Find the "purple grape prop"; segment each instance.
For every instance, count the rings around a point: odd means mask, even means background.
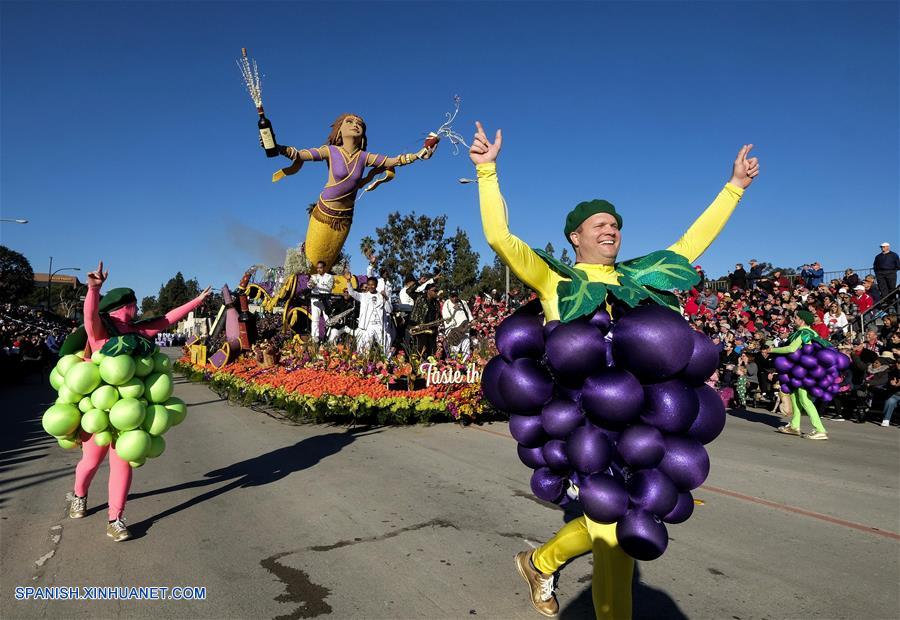
[[[614,524],[622,550],[638,560],[656,559],[665,551],[669,539],[665,523],[681,523],[689,519],[695,507],[690,491],[702,484],[709,472],[709,458],[703,446],[721,434],[726,422],[725,409],[716,391],[704,384],[718,364],[718,351],[708,337],[692,330],[683,318],[670,309],[653,305],[630,308],[617,302],[611,314],[602,308],[571,322],[551,321],[542,325],[540,316],[513,314],[497,330],[498,355],[486,365],[482,378],[482,392],[493,406],[509,415],[510,434],[517,440],[519,461],[533,470],[530,489],[538,499],[563,505],[577,497],[586,516],[597,523]],[[827,396],[836,378],[838,360],[829,353],[815,349],[798,352],[794,359],[776,358],[777,367],[787,385],[808,383]]]
[[[836,379],[850,364],[850,359],[845,355],[816,341],[804,345],[792,353],[776,357],[773,363],[779,374],[782,393],[790,394],[800,389],[806,389],[812,398],[822,400],[826,402],[830,401],[837,390],[832,390]]]

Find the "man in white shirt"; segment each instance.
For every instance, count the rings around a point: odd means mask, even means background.
[[[321,321],[327,322],[328,318],[325,302],[331,293],[334,286],[334,276],[326,271],[326,265],[323,261],[319,261],[316,266],[316,273],[312,275],[309,281],[309,287],[311,290],[311,336],[314,343],[318,342],[320,338]]]
[[[442,316],[445,328],[445,338],[448,348],[448,352],[452,355],[461,355],[464,359],[470,355],[471,343],[468,331],[472,318],[471,312],[466,302],[460,299],[457,291],[452,291],[442,308]]]
[[[357,352],[365,354],[374,345],[381,347],[383,353],[387,358],[391,343],[391,336],[387,323],[392,308],[390,299],[385,290],[378,292],[378,278],[369,278],[366,283],[366,288],[364,292],[360,293],[348,287],[347,293],[360,304],[359,315],[355,335],[357,343]]]

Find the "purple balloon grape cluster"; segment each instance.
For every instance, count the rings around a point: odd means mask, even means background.
[[[813,398],[827,402],[831,401],[840,388],[842,371],[849,367],[851,362],[850,358],[832,348],[823,347],[818,341],[804,345],[795,351],[787,355],[776,357],[774,364],[783,393],[789,394],[801,389],[806,389]]]
[[[716,391],[703,383],[717,369],[718,352],[708,337],[693,330],[678,313],[660,306],[641,306],[625,311],[614,324],[605,310],[599,308],[592,317],[565,323],[554,321],[543,324],[541,315],[513,314],[497,328],[496,342],[499,354],[487,364],[482,377],[483,394],[494,406],[510,415],[510,432],[517,441],[520,460],[533,470],[531,489],[542,500],[563,504],[570,502],[569,491],[575,489],[586,515],[598,523],[615,523],[620,547],[637,560],[653,560],[664,553],[668,540],[666,524],[681,523],[690,518],[695,504],[690,491],[702,485],[711,467],[704,445],[716,438],[725,426],[725,409]]]

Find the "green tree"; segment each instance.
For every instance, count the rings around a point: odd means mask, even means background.
[[[505,292],[506,282],[506,266],[501,260],[499,256],[495,254],[492,265],[483,267],[480,274],[476,287],[477,291],[484,293],[496,289],[501,296]],[[529,288],[510,270],[509,275],[509,284],[510,290],[518,288],[521,294]]]
[[[0,246],[0,297],[4,302],[23,303],[28,295],[34,290],[34,272],[29,262],[25,256],[5,246]]]
[[[446,214],[432,218],[426,215],[418,215],[414,212],[402,215],[398,212],[389,213],[386,226],[376,228],[376,238],[366,237],[361,240],[360,247],[364,256],[375,254],[376,258],[375,265],[381,275],[387,274],[395,286],[400,284],[400,279],[410,274],[432,273],[439,267],[444,269],[449,257],[448,245],[445,236]]]
[[[156,296],[146,296],[142,298],[141,303],[140,309],[142,315],[151,316],[158,314],[158,302]]]
[[[182,273],[180,271],[160,288],[157,298],[157,312],[162,313],[182,305],[191,300],[199,294],[199,285],[196,279],[185,280]]]
[[[473,251],[467,233],[458,227],[455,234],[449,241],[450,248],[449,267],[447,271],[447,282],[450,290],[458,290],[464,299],[468,299],[475,291],[475,287],[478,276],[479,254]]]
[[[573,264],[568,252],[568,248],[564,248],[560,256],[560,260],[563,264],[571,266]]]
[[[552,243],[548,242],[545,247],[544,249],[550,256],[555,257],[555,251],[554,247]]]

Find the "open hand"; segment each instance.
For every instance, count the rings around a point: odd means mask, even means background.
[[[106,280],[108,276],[108,269],[105,273],[103,270],[103,263],[101,259],[96,270],[89,273],[87,277],[88,281],[88,286],[92,288],[100,288]]]
[[[483,127],[479,121],[476,121],[476,132],[469,152],[471,161],[475,164],[490,163],[495,163],[502,145],[502,132],[498,128],[493,143],[489,141]]]
[[[200,293],[199,297],[201,300],[205,300],[211,293],[212,290],[210,286],[208,286]]]
[[[748,158],[748,154],[754,145],[750,144],[748,145],[743,145],[737,155],[733,165],[733,172],[732,177],[729,182],[734,185],[743,189],[749,187],[753,180],[759,173],[759,163],[757,157]]]

